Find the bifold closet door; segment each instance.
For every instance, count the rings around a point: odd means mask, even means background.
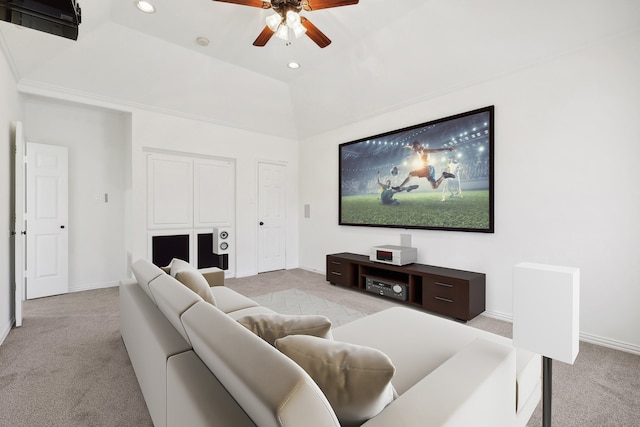
[[[181,228],[193,228],[193,163],[192,159],[175,156],[156,154],[149,154],[147,158],[147,228],[152,229]]]

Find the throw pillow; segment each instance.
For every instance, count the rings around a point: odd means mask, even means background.
[[[248,315],[237,320],[238,322],[273,346],[275,340],[290,335],[300,334],[332,339],[331,330],[331,322],[327,317],[320,315],[286,315],[274,313],[262,313],[260,314]]]
[[[395,368],[388,356],[376,349],[304,335],[292,335],[274,341],[276,348],[300,365],[311,377],[323,392],[332,406],[340,422],[343,427],[359,426],[367,420],[375,416],[394,400],[397,394],[390,381],[395,373]]]
[[[207,302],[215,306],[216,304],[215,298],[207,281],[197,270],[187,270],[179,270],[175,276],[176,279],[201,297]]]
[[[171,277],[176,277],[177,272],[184,270],[188,270],[197,271],[197,269],[193,266],[187,262],[183,260],[177,258],[173,258],[169,266],[170,272]]]

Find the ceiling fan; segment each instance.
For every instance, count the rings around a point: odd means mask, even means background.
[[[273,0],[269,1],[257,0],[212,0],[215,1],[224,2],[265,9],[273,9],[275,13],[266,18],[266,26],[253,43],[253,46],[264,47],[274,34],[278,37],[288,42],[293,37],[297,38],[305,34],[321,48],[328,46],[332,41],[306,18],[299,15],[302,10],[309,11],[358,4],[360,0]]]

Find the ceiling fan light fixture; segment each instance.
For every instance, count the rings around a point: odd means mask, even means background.
[[[292,28],[295,38],[299,38],[300,37],[306,33],[307,29],[300,24],[297,26]]]
[[[277,31],[279,26],[282,21],[282,18],[280,14],[276,13],[274,13],[266,18],[266,24],[273,32]]]
[[[301,25],[301,19],[299,14],[291,10],[290,10],[286,12],[286,23],[288,27],[293,28]]]
[[[285,24],[281,24],[275,33],[275,36],[283,40],[288,41],[289,41],[289,33],[288,28]]]

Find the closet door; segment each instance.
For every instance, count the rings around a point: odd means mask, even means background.
[[[152,153],[147,155],[147,216],[148,254],[156,265],[165,265],[174,257],[182,258],[196,266],[218,266],[225,269],[228,277],[235,276],[235,164],[234,160]],[[213,251],[214,230],[227,230],[227,241],[228,249],[223,255]]]
[[[229,227],[233,225],[233,217],[235,202],[234,168],[232,161],[201,159],[195,159],[193,163],[194,173],[194,227],[210,229],[214,227]]]
[[[149,229],[184,228],[193,228],[193,160],[189,158],[157,154],[149,154],[147,158],[147,183],[148,187],[147,196],[147,225]]]

